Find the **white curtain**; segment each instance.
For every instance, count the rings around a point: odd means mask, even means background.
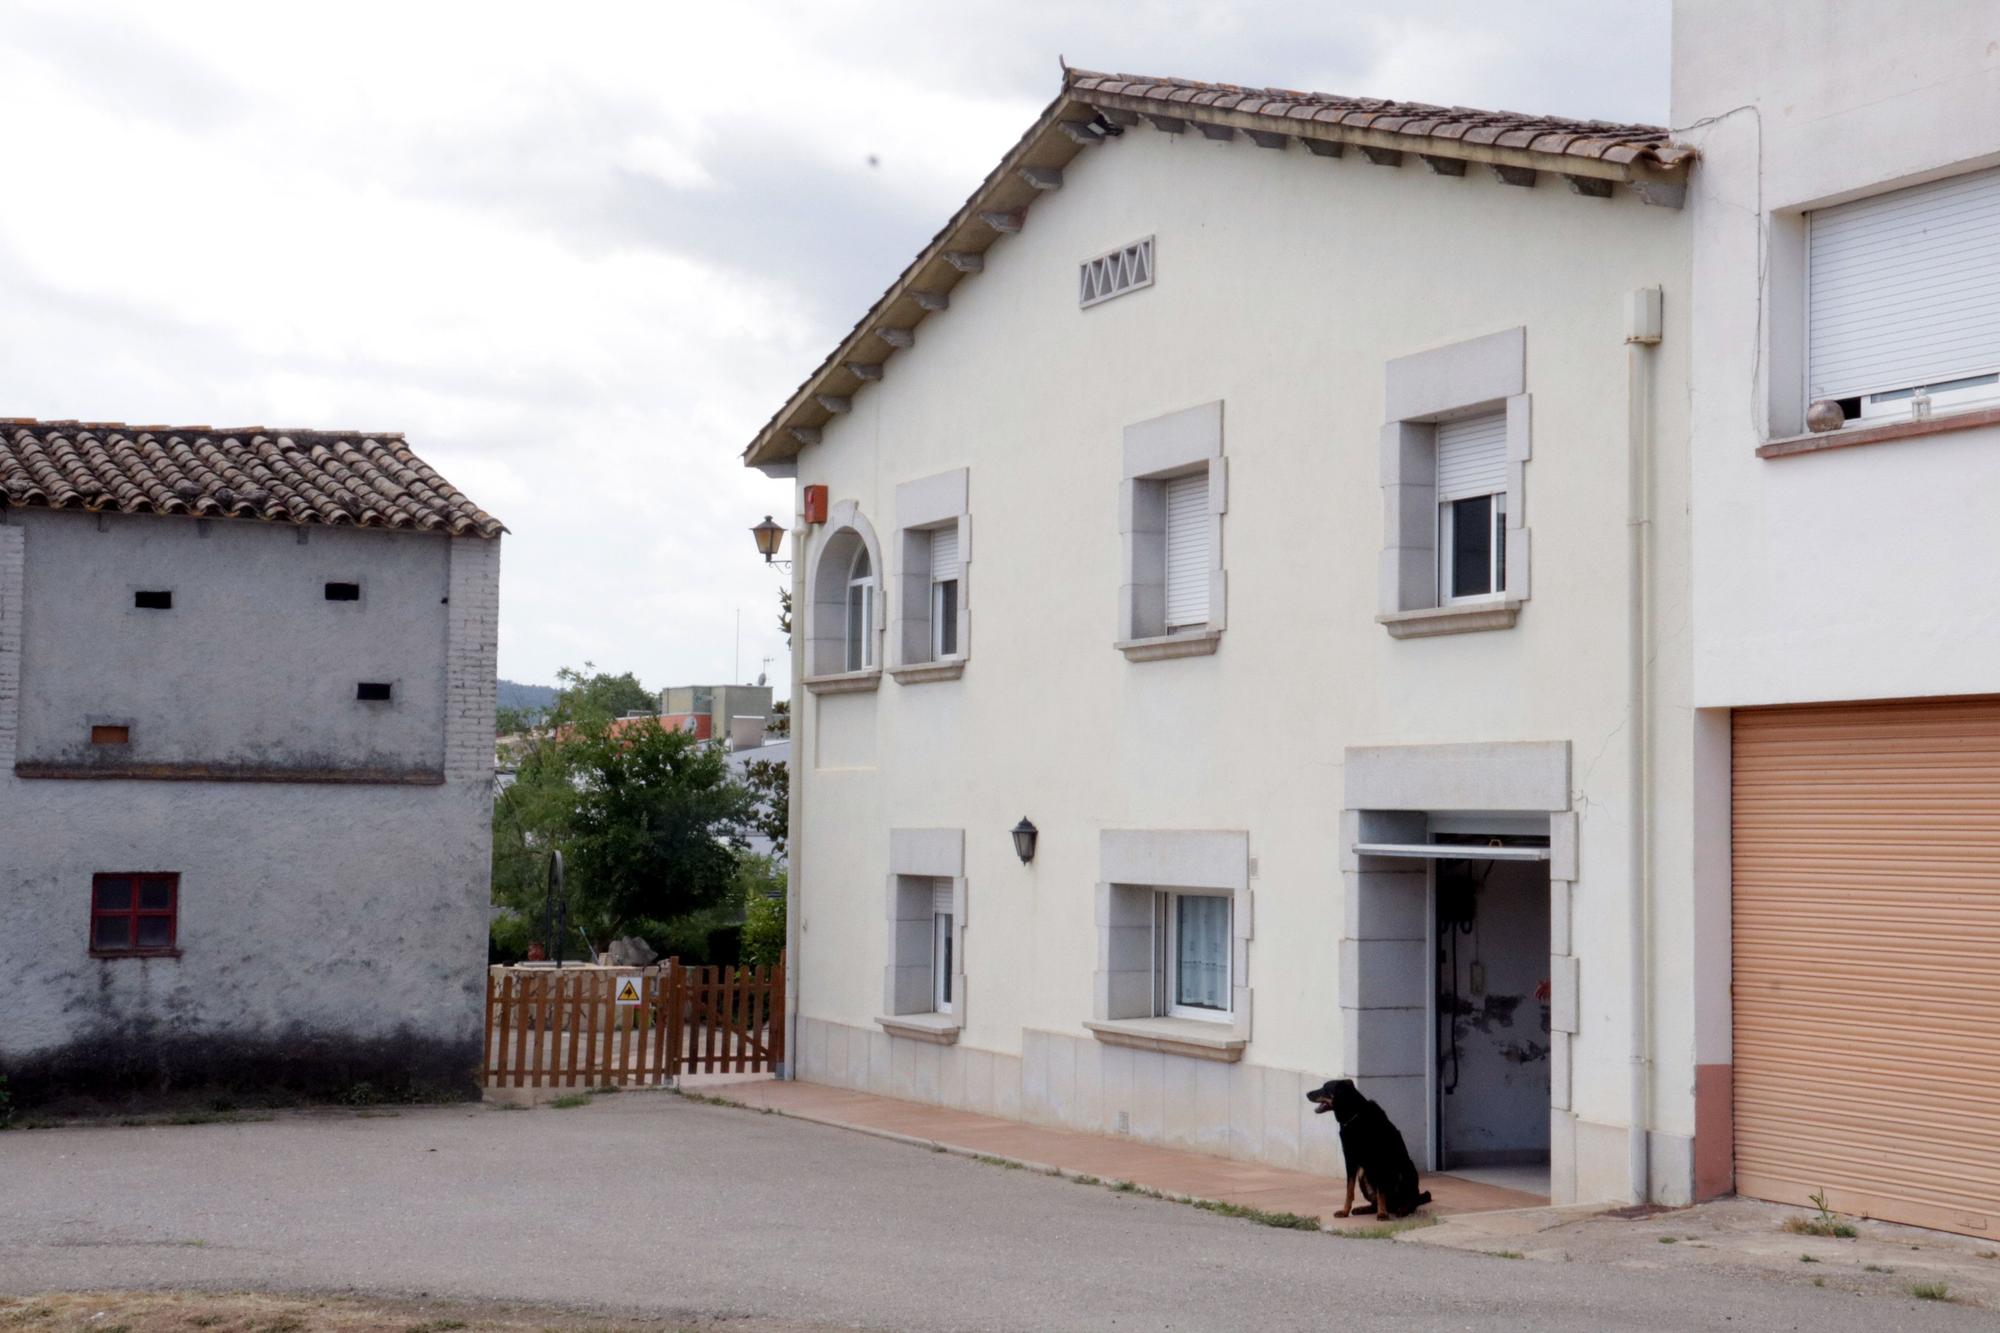
[[[1230,928],[1228,898],[1218,896],[1178,896],[1176,900],[1176,1004],[1222,1010],[1228,1009]]]

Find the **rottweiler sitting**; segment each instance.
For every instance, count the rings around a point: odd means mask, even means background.
[[[1346,1217],[1356,1212],[1387,1217],[1404,1217],[1432,1199],[1430,1193],[1419,1189],[1419,1174],[1395,1125],[1377,1104],[1363,1096],[1352,1081],[1338,1078],[1306,1094],[1318,1115],[1331,1111],[1336,1115],[1347,1176],[1346,1204],[1335,1216]],[[1358,1210],[1353,1207],[1357,1184],[1368,1205]]]

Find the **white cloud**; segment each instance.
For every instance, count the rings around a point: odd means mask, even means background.
[[[1664,114],[1666,10],[1573,3],[1352,5],[1136,3],[1085,7],[1068,0],[795,0],[754,5],[534,4],[0,3],[0,120],[13,196],[0,217],[2,415],[401,429],[436,467],[510,524],[503,581],[502,672],[534,681],[585,658],[660,685],[728,678],[741,610],[743,675],[785,652],[774,623],[778,580],[756,560],[745,530],[765,512],[786,512],[790,489],[739,467],[746,441],[1057,91],[1057,54],[1080,66],[1628,119]]]

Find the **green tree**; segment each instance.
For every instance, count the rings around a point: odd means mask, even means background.
[[[751,817],[751,828],[771,841],[778,858],[786,857],[789,822],[789,765],[773,760],[751,760],[744,766],[744,781],[758,801]]]
[[[741,939],[743,962],[753,965],[766,965],[778,962],[786,944],[786,870],[773,858],[746,852],[738,861],[736,887],[741,897],[743,925]]]
[[[615,719],[630,713],[657,714],[658,698],[629,672],[613,675],[596,671],[593,663],[585,661],[582,672],[567,667],[558,671],[559,693],[547,716],[548,724],[559,727]]]
[[[543,729],[528,737],[512,782],[496,799],[493,838],[493,900],[506,911],[493,929],[495,956],[513,955],[541,936],[550,852],[563,851],[572,934],[565,952],[578,952],[577,929],[599,949],[618,935],[637,933],[658,941],[673,921],[722,908],[733,914],[736,855],[752,826],[759,798],[731,777],[722,748],[662,725],[651,715],[637,719],[619,717],[632,690],[644,691],[631,676],[595,673],[587,669],[558,673],[564,685]]]

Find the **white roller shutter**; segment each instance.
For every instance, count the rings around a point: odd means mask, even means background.
[[[959,544],[957,523],[945,527],[934,530],[931,534],[931,552],[930,556],[931,578],[935,583],[959,578]]]
[[[1438,464],[1437,497],[1440,502],[1506,491],[1506,412],[1502,411],[1441,423],[1436,429],[1436,449]]]
[[[1946,179],[1809,213],[1809,397],[1820,400],[1930,384],[2000,369],[2000,169]]]
[[[1166,482],[1166,529],[1165,618],[1168,629],[1207,624],[1209,617],[1210,549],[1211,519],[1208,502],[1208,476],[1204,472]]]
[[[949,878],[934,878],[933,883],[933,915],[950,915],[953,911],[953,881]]]

